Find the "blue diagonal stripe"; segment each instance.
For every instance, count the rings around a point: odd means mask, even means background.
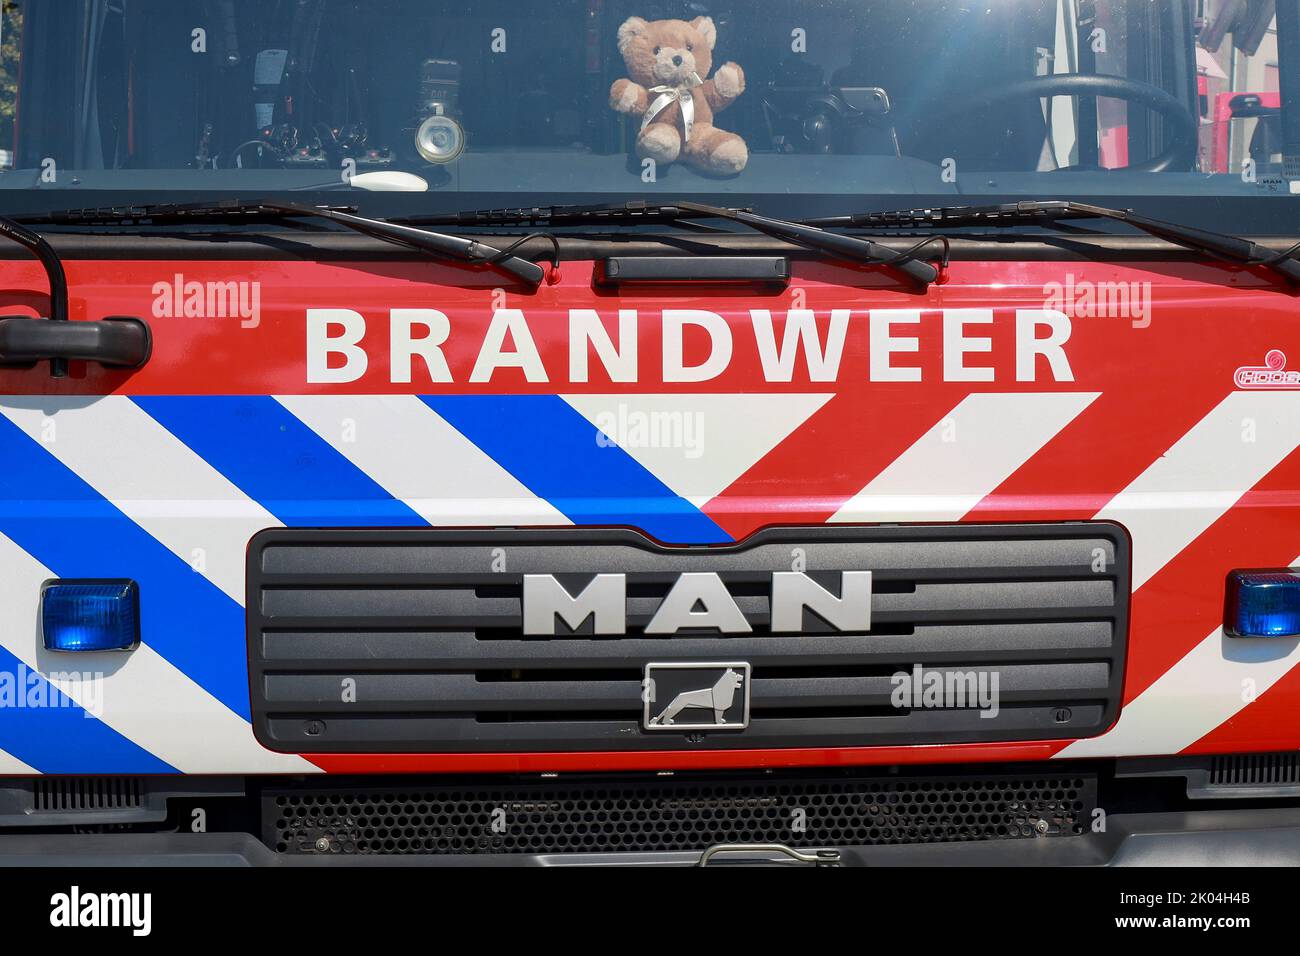
[[[368,527],[425,526],[427,522],[384,489],[270,396],[168,396],[133,398],[139,406],[249,496],[286,525],[297,527]]]
[[[6,649],[0,647],[0,748],[41,773],[175,773],[176,769],[145,750],[92,715],[65,695],[36,671],[28,668]],[[71,662],[68,671],[81,669]]]
[[[132,578],[140,584],[142,641],[244,718],[250,719],[243,608],[141,528],[8,419],[0,415],[0,531],[61,578]]]
[[[599,440],[599,430],[557,395],[516,395],[508,396],[424,396],[423,401],[537,495],[544,498],[576,524],[629,525],[637,527],[663,542],[704,544],[727,542],[732,540],[711,518],[673,491],[616,444]]]

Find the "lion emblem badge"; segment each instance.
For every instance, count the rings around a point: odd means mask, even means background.
[[[645,730],[671,730],[681,732],[708,730],[743,730],[749,723],[750,665],[744,662],[718,663],[673,663],[646,664],[643,686],[644,711],[643,724]]]

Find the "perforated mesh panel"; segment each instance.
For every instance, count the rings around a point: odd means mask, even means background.
[[[318,854],[496,854],[692,850],[720,843],[780,842],[791,846],[839,846],[1014,839],[1082,833],[1096,800],[1096,779],[1087,775],[1009,775],[974,777],[818,777],[766,775],[743,778],[628,778],[566,783],[545,780],[504,785],[414,786],[267,791],[264,795],[263,838],[276,852]]]

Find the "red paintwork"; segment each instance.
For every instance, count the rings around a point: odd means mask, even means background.
[[[921,295],[879,271],[801,263],[790,290],[767,295],[752,287],[660,289],[616,294],[592,289],[592,264],[565,262],[559,282],[528,292],[506,287],[494,297],[495,275],[438,263],[205,262],[69,262],[72,319],[136,314],[149,320],[155,332],[155,354],[146,368],[133,374],[82,365],[69,380],[53,380],[39,371],[0,371],[0,389],[8,393],[102,394],[471,393],[666,391],[836,391],[861,408],[908,410],[920,402],[950,406],[970,391],[1103,390],[1174,405],[1169,388],[1197,387],[1220,398],[1233,387],[1223,363],[1259,364],[1269,348],[1282,348],[1295,298],[1269,275],[1224,266],[1155,264],[1148,269],[1101,263],[955,262],[946,282]],[[779,314],[792,307],[795,288],[825,324],[830,309],[921,309],[921,384],[869,384],[865,327],[852,324],[838,383],[811,383],[801,360],[790,384],[764,382],[747,312],[766,307]],[[1135,329],[1127,319],[1076,319],[1069,350],[1077,381],[1015,383],[1010,317],[1015,308],[1042,308],[1045,283],[1061,281],[1068,272],[1079,282],[1151,282],[1157,322]],[[708,383],[663,383],[656,364],[661,342],[655,319],[662,308],[716,311],[735,324],[735,353],[726,373]],[[641,311],[642,378],[635,384],[611,383],[594,360],[589,383],[568,382],[567,313],[570,308],[596,308],[615,335],[618,308]],[[305,308],[353,308],[368,319],[369,370],[360,380],[340,385],[308,385],[305,372],[304,313]],[[434,308],[448,314],[454,329],[445,350],[455,383],[439,386],[417,378],[411,386],[389,382],[387,316],[389,308]],[[241,328],[238,318],[156,318],[152,287],[179,272],[190,281],[258,281],[261,286],[261,322],[256,328]],[[987,361],[998,373],[992,384],[942,384],[939,309],[994,307],[993,350]],[[551,381],[529,384],[519,370],[502,369],[488,384],[467,382],[493,308],[524,309]],[[7,263],[0,309],[37,314],[46,301],[44,275],[34,262]],[[701,357],[705,338],[687,336],[687,359]]]
[[[1023,744],[971,744],[939,747],[819,748],[773,750],[641,753],[637,752],[500,754],[424,755],[414,754],[306,755],[310,761],[330,773],[457,773],[490,772],[538,773],[555,772],[771,768],[826,767],[883,764],[919,764],[949,762],[1035,761],[1051,758],[1066,742],[1037,741]]]
[[[592,263],[565,263],[558,281],[530,293],[512,289],[494,295],[497,276],[439,263],[202,262],[68,262],[74,320],[133,313],[148,318],[156,334],[155,357],[135,374],[76,366],[70,379],[52,380],[44,369],[0,372],[0,394],[181,394],[813,391],[835,394],[804,426],[704,508],[730,534],[738,538],[769,524],[822,522],[971,391],[1097,391],[1102,396],[964,518],[969,521],[1047,521],[1089,518],[1234,390],[1234,369],[1260,363],[1271,348],[1300,358],[1296,295],[1266,273],[1213,264],[1050,262],[953,262],[946,282],[920,295],[880,271],[797,263],[795,280],[785,292],[689,287],[615,294],[592,287]],[[1222,576],[1231,567],[1286,563],[1300,548],[1300,453],[1294,453],[1135,594],[1125,699],[1132,699],[1214,628],[1221,613]],[[605,754],[317,755],[309,759],[333,772],[575,771],[1046,759],[1069,741],[995,745]],[[747,313],[752,307],[783,311],[803,306],[815,310],[824,327],[831,309],[923,309],[920,352],[897,361],[922,368],[923,383],[870,383],[865,322],[852,321],[837,383],[811,382],[801,358],[791,384],[764,381]],[[1011,331],[1015,308],[1043,308],[1046,285],[1069,275],[1077,282],[1151,282],[1151,322],[1142,328],[1127,318],[1075,318],[1068,353],[1075,382],[1016,382]],[[663,308],[700,309],[721,314],[732,324],[736,349],[727,371],[707,383],[665,384],[660,377],[658,313]],[[612,383],[594,360],[588,384],[568,381],[567,311],[572,308],[596,308],[614,334],[618,308],[640,310],[641,379],[635,384]],[[363,379],[342,385],[309,385],[304,368],[304,312],[305,308],[352,308],[367,317],[370,367]],[[389,382],[387,312],[394,307],[439,309],[452,320],[453,334],[445,350],[455,383],[437,386],[419,376],[411,386]],[[238,319],[156,318],[152,285],[179,272],[188,280],[255,280],[261,283],[261,324],[241,329]],[[1240,751],[1300,747],[1300,676],[1292,672],[1250,707],[1193,749]],[[488,384],[466,382],[494,307],[524,309],[550,379],[529,384],[518,370],[504,370]],[[939,309],[994,308],[993,351],[968,360],[997,370],[994,383],[943,383]],[[39,313],[44,300],[44,276],[35,262],[6,263],[0,310]],[[703,344],[688,338],[688,357]]]

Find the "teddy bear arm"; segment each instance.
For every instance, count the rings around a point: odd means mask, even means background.
[[[733,100],[726,98],[718,91],[715,80],[711,78],[704,83],[697,89],[714,112],[720,111],[730,104]]]
[[[712,108],[716,111],[723,109],[732,104],[744,90],[745,82],[743,70],[738,64],[727,62],[700,88]]]
[[[617,111],[639,116],[644,114],[649,104],[649,95],[647,90],[642,86],[627,78],[621,78],[612,85],[610,93],[610,106]]]

